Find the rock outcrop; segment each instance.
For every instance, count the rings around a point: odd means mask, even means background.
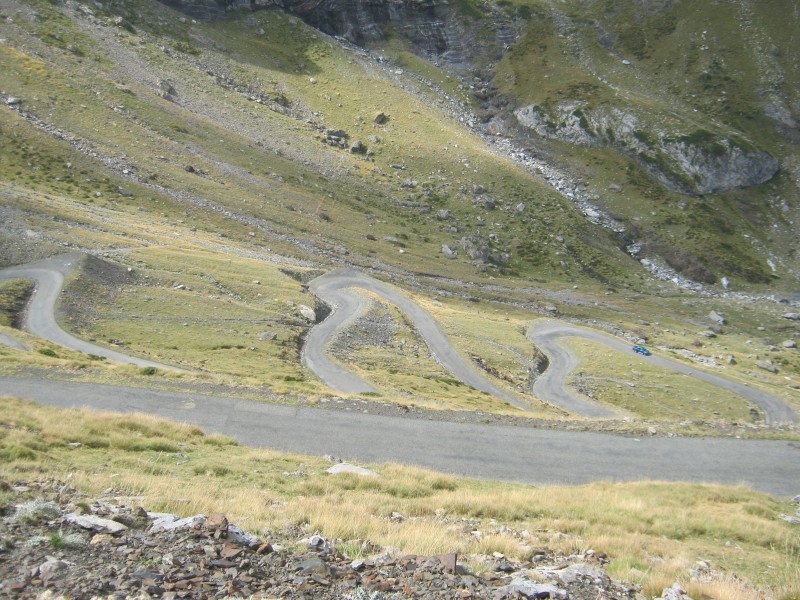
[[[779,169],[779,161],[745,141],[699,129],[689,131],[681,130],[682,124],[677,122],[671,129],[653,127],[635,114],[615,108],[592,109],[584,102],[566,101],[552,108],[531,105],[518,109],[514,113],[519,123],[541,137],[586,147],[611,146],[634,157],[652,173],[669,186],[695,194],[720,193],[730,189],[751,187],[765,182],[772,178]]]

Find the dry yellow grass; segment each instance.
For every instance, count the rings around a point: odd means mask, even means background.
[[[347,552],[357,556],[373,543],[423,555],[459,551],[475,569],[480,567],[494,551],[518,559],[530,558],[535,548],[547,547],[568,553],[590,549],[609,555],[609,574],[643,585],[646,593],[656,594],[675,581],[682,581],[690,593],[718,598],[796,598],[800,592],[800,536],[796,527],[775,518],[777,514],[791,510],[787,503],[744,488],[647,482],[627,484],[597,483],[585,486],[536,488],[522,485],[470,480],[397,465],[375,465],[378,477],[328,476],[324,459],[244,448],[225,436],[207,436],[194,426],[173,424],[145,415],[126,416],[78,410],[62,411],[3,397],[0,402],[0,476],[10,480],[43,476],[65,478],[85,493],[101,494],[107,487],[136,498],[151,510],[164,510],[184,515],[222,511],[240,525],[255,532],[284,530],[291,525],[332,538]],[[713,571],[690,582],[689,571],[699,559],[707,561]],[[407,518],[399,522],[390,519],[395,510]]]

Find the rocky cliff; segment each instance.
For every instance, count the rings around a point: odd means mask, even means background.
[[[435,62],[440,62],[459,73],[468,73],[473,67],[497,60],[520,33],[523,23],[514,19],[491,4],[486,4],[480,10],[437,0],[395,0],[388,2],[381,0],[164,0],[168,4],[194,14],[212,18],[230,10],[254,9],[276,7],[296,15],[312,26],[330,35],[340,37],[356,45],[363,46],[393,37],[399,37],[407,41],[417,54]]]
[[[678,122],[662,128],[653,128],[631,111],[618,108],[591,109],[581,102],[564,102],[551,109],[532,104],[515,111],[518,122],[541,137],[586,147],[609,146],[636,158],[664,183],[685,192],[697,194],[720,193],[731,189],[755,186],[770,180],[779,169],[779,161],[767,153],[759,150],[743,140],[710,132],[704,129],[688,129],[686,125]]]

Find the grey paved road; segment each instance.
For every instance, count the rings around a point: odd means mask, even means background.
[[[409,317],[429,348],[434,359],[456,378],[465,384],[494,396],[524,410],[529,410],[529,406],[510,393],[498,388],[472,367],[453,347],[438,324],[422,307],[394,288],[357,271],[350,269],[338,269],[315,279],[309,283],[310,291],[334,308],[332,314],[312,329],[306,339],[303,350],[303,363],[330,387],[341,392],[360,393],[376,390],[371,385],[332,361],[325,355],[324,346],[336,332],[352,322],[364,310],[365,299],[347,288],[361,288],[378,294],[395,305]]]
[[[550,365],[546,372],[535,382],[533,392],[537,397],[544,398],[570,411],[589,416],[607,416],[610,411],[579,397],[568,389],[565,384],[566,377],[578,364],[577,358],[565,347],[559,344],[558,339],[565,336],[581,337],[599,342],[616,350],[632,354],[631,344],[624,340],[596,331],[553,320],[528,329],[528,338],[546,353],[550,359]],[[736,393],[764,410],[767,422],[771,424],[786,422],[793,423],[797,422],[797,416],[793,409],[780,399],[768,393],[721,376],[705,372],[666,357],[655,354],[648,357],[641,357],[642,360],[673,370]]]
[[[80,259],[80,254],[66,254],[37,262],[0,270],[0,279],[26,279],[35,281],[36,287],[26,311],[23,327],[26,331],[65,347],[85,353],[103,357],[119,362],[145,367],[151,366],[156,368],[186,372],[182,369],[131,356],[87,342],[70,335],[58,326],[55,316],[55,305],[64,283],[65,278],[76,261]]]
[[[609,434],[534,429],[521,427],[462,424],[330,410],[266,404],[234,398],[59,381],[0,377],[0,394],[26,398],[58,407],[85,407],[126,412],[141,412],[199,425],[206,430],[231,435],[246,445],[314,455],[331,454],[355,462],[393,462],[418,465],[446,473],[542,485],[559,484],[570,485],[602,480],[619,481],[654,480],[743,484],[783,498],[800,493],[800,444],[795,442],[651,437],[639,439]]]

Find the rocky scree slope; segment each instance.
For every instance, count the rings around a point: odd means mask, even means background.
[[[0,548],[0,593],[8,598],[44,597],[94,598],[101,597],[128,598],[154,597],[173,598],[316,598],[333,599],[448,598],[560,598],[573,600],[620,599],[643,599],[637,588],[610,579],[602,569],[608,557],[591,551],[567,556],[543,548],[534,552],[533,561],[523,563],[507,560],[501,555],[486,558],[492,567],[480,574],[471,573],[455,554],[432,556],[406,555],[362,541],[361,551],[371,557],[350,560],[335,547],[340,542],[302,533],[299,529],[253,535],[240,529],[222,514],[198,515],[180,519],[177,515],[149,512],[138,505],[138,499],[121,495],[111,488],[95,499],[82,495],[68,485],[54,481],[31,481],[14,484],[0,481],[6,501],[0,506],[2,541]],[[403,520],[397,513],[391,518]]]

